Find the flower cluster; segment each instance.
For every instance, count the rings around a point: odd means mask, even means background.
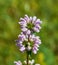
[[[26,59],[23,63],[23,64],[22,63],[21,61],[15,61],[13,62],[17,65],[21,65],[26,64],[27,64]],[[41,65],[39,64],[35,64],[35,60],[33,59],[31,60],[29,60],[28,63],[30,65]]]
[[[21,52],[28,51],[27,53],[29,56],[28,52],[31,51],[31,53],[37,54],[38,49],[39,51],[39,46],[41,43],[40,37],[35,35],[34,33],[36,32],[40,32],[41,26],[39,25],[43,22],[39,19],[38,20],[36,16],[32,17],[27,17],[29,16],[25,15],[24,18],[20,18],[20,22],[17,23],[19,23],[21,28],[21,32],[18,36],[18,40],[16,40],[17,44],[16,44],[19,48],[19,49]],[[26,62],[25,60],[24,63],[24,64],[29,65],[41,65],[39,64],[35,64],[34,61],[35,60],[28,60],[28,57]],[[15,61],[13,62],[17,65],[24,65],[20,62],[22,61]]]
[[[37,19],[36,16],[32,17],[28,17],[26,14],[24,18],[20,18],[20,22],[19,23],[21,27],[21,31],[22,31],[20,35],[18,35],[18,39],[17,42],[18,40],[17,45],[20,49],[18,49],[22,52],[26,50],[26,48],[28,50],[32,50],[33,53],[36,54],[38,50],[39,45],[41,44],[41,39],[40,41],[39,37],[34,35],[33,32],[39,32],[41,28],[40,25],[40,24],[43,22],[39,20],[41,19]],[[33,46],[32,44],[33,42]],[[27,45],[27,48],[26,47]]]
[[[23,32],[26,34],[30,34],[32,32],[30,31],[39,32],[41,28],[40,25],[42,22],[42,20],[41,22],[39,18],[38,20],[36,16],[32,17],[28,17],[26,14],[24,18],[20,18],[20,22],[19,23],[21,26],[22,33]]]
[[[38,50],[38,48],[41,43],[41,41],[38,36],[32,35],[28,35],[30,36],[25,35],[22,33],[18,36],[18,40],[17,45],[20,49],[18,49],[22,52],[26,51],[26,49],[28,50],[32,50],[33,53],[36,54]],[[24,45],[24,43],[25,43],[25,44]],[[33,43],[33,44],[32,45],[32,43]],[[27,45],[27,48],[26,47]],[[31,46],[32,46],[32,47],[31,48]]]

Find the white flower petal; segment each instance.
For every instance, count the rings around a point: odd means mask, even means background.
[[[36,16],[34,16],[32,21],[33,25],[36,20]]]
[[[40,32],[38,28],[34,27],[33,30],[37,32]]]
[[[35,61],[34,60],[33,58],[31,64],[33,65]]]
[[[26,49],[31,50],[31,46],[27,46],[29,47]]]
[[[37,54],[37,51],[35,50],[32,51],[34,52],[32,53]]]
[[[26,23],[29,23],[29,19],[28,15],[25,15]]]

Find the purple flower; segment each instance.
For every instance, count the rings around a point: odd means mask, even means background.
[[[22,41],[22,42],[26,39],[25,35],[21,32],[22,33],[18,35],[19,41],[19,42]]]
[[[20,22],[19,23],[21,27],[22,32],[28,33],[25,31],[31,30],[32,31],[39,32],[41,28],[40,23],[41,25],[42,21],[41,22],[39,18],[38,20],[36,16],[32,17],[28,17],[26,14],[24,18],[20,18]],[[30,33],[31,33],[31,32],[30,31]]]
[[[15,61],[13,62],[17,65],[22,65],[21,61]]]
[[[21,52],[22,52],[26,51],[27,55],[27,58],[23,63],[20,61],[15,61],[13,62],[17,65],[24,65],[22,64],[26,65],[24,64],[28,65],[26,64],[31,65],[41,65],[39,64],[35,64],[35,63],[34,59],[30,60],[28,58],[31,57],[30,53],[28,52],[31,52],[35,54],[37,54],[37,53],[39,49],[39,47],[41,43],[40,37],[35,35],[34,32],[40,32],[41,26],[39,25],[43,22],[39,19],[38,20],[36,16],[30,17],[32,16],[28,17],[28,15],[25,15],[24,18],[20,18],[20,22],[17,22],[20,24],[21,30],[22,31],[21,34],[18,35],[18,40],[16,40],[17,44],[16,44]]]
[[[20,51],[22,52],[25,51],[25,46],[21,43],[17,43],[16,45],[18,46]]]
[[[32,51],[35,55],[39,49],[38,50],[40,43],[41,45],[41,41],[39,37],[34,35],[35,34],[31,35],[32,34],[28,35],[29,34],[24,35],[22,32],[18,37],[19,38],[17,43],[17,47],[18,46],[20,51],[22,52],[26,50],[26,46],[25,48],[26,44],[23,43],[26,42],[27,42],[28,47],[27,45],[27,50],[31,50],[32,48]],[[30,43],[31,42],[33,43]],[[31,45],[32,44],[34,45]]]
[[[38,49],[40,44],[41,44],[41,41],[39,37],[34,35],[32,32],[39,32],[41,28],[40,24],[42,23],[42,21],[40,21],[40,19],[37,19],[37,17],[35,16],[34,17],[28,17],[27,15],[24,16],[24,18],[20,18],[20,22],[19,23],[21,27],[21,30],[22,30],[21,34],[18,35],[18,42],[17,42],[17,45],[19,47],[19,49],[22,53],[24,51],[27,49],[27,50],[31,50],[32,49],[32,51],[35,55],[39,49]],[[26,48],[26,45],[27,45],[27,48]],[[26,42],[25,44],[24,42]],[[32,44],[31,43],[32,42]],[[30,43],[28,44],[28,43]],[[33,45],[32,45],[33,44]]]
[[[19,49],[21,52],[25,51],[25,46],[24,45]]]
[[[41,41],[38,36],[35,36],[34,34],[29,36],[31,37],[29,38],[32,42],[33,40],[33,42],[32,52],[35,54],[37,54],[37,52],[39,49],[38,50],[40,43],[41,45]]]
[[[19,34],[18,36],[18,40],[16,45],[18,46],[20,51],[22,52],[25,51],[25,45],[24,47],[23,43],[26,39],[26,36],[21,32],[20,36]]]

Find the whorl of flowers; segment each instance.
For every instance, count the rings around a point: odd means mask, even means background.
[[[26,14],[24,18],[20,18],[20,22],[19,23],[21,26],[22,33],[23,32],[27,34],[30,34],[32,32],[39,32],[41,28],[40,25],[42,22],[42,20],[41,22],[39,18],[38,20],[36,16],[32,17],[28,17]]]
[[[26,59],[23,63],[23,64],[22,63],[21,61],[15,61],[13,62],[17,65],[22,65],[24,64],[24,65],[28,63],[27,62]],[[33,58],[32,60],[30,60],[28,61],[29,65],[41,65],[39,64],[35,64],[35,62]]]
[[[38,20],[36,16],[32,17],[27,17],[29,16],[25,15],[24,18],[20,18],[20,22],[17,23],[19,23],[21,28],[21,32],[18,36],[18,40],[17,41],[16,39],[17,43],[16,45],[20,48],[18,49],[22,52],[29,51],[31,51],[31,53],[37,54],[38,49],[39,51],[39,46],[41,43],[40,37],[35,35],[34,33],[37,32],[37,33],[40,32],[41,26],[40,26],[42,22],[39,18]],[[17,65],[22,65],[21,61],[15,62],[17,61],[13,62]],[[38,65],[40,64],[36,64],[34,65]],[[29,64],[32,65],[34,64]],[[28,62],[29,62],[29,61],[28,60]],[[30,62],[31,62],[31,61],[30,60]]]

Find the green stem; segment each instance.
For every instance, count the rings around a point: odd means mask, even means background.
[[[29,55],[28,50],[26,50],[27,56],[27,65],[29,65]],[[29,41],[29,35],[28,37],[28,43]],[[27,47],[28,49],[28,44]]]
[[[28,65],[28,59],[29,61],[28,57],[29,59],[28,50],[27,52],[27,65]]]

